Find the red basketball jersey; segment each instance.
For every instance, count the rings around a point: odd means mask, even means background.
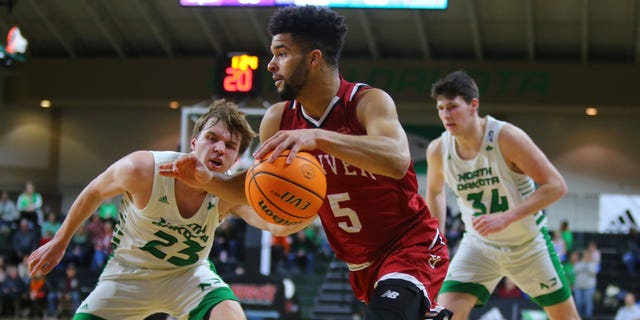
[[[315,155],[321,164],[327,176],[327,195],[319,212],[323,226],[331,246],[338,258],[348,263],[357,264],[376,261],[384,257],[394,248],[427,243],[427,248],[437,235],[438,221],[431,216],[424,200],[418,193],[418,185],[412,162],[405,176],[398,180],[365,171],[319,150],[309,152]],[[288,101],[279,126],[281,130],[316,128],[352,135],[365,135],[366,131],[359,122],[356,115],[357,94],[371,87],[360,83],[350,83],[341,78],[341,84],[337,94],[322,119],[315,120],[305,115],[298,101]]]

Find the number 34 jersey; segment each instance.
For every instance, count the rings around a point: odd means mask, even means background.
[[[442,135],[442,150],[443,172],[446,183],[455,193],[467,234],[483,241],[500,246],[511,246],[523,244],[535,238],[541,228],[546,225],[546,217],[541,211],[513,223],[503,230],[485,237],[479,234],[472,226],[471,219],[480,215],[497,213],[506,211],[522,202],[535,191],[535,183],[529,176],[512,171],[506,163],[499,148],[498,139],[500,130],[506,123],[487,115],[487,122],[480,151],[474,159],[466,160],[461,159],[456,151],[455,138],[446,130]]]
[[[149,269],[174,269],[178,267],[193,265],[207,259],[213,242],[214,232],[219,223],[218,198],[210,194],[206,196],[198,211],[190,218],[186,219],[181,216],[177,205],[174,191],[175,179],[158,175],[158,164],[171,161],[179,157],[183,153],[171,152],[153,152],[155,163],[153,187],[149,201],[146,207],[142,209],[137,208],[127,193],[123,197],[120,212],[119,220],[114,230],[112,243],[114,255],[120,261],[134,267]]]

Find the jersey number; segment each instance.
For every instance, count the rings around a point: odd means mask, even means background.
[[[491,192],[492,193],[490,209],[489,213],[503,212],[509,209],[507,198],[506,196],[500,196],[498,190],[499,189],[492,189]],[[484,190],[477,193],[471,193],[467,195],[467,200],[472,201],[472,205],[474,209],[479,211],[474,212],[473,216],[478,216],[486,214],[487,210],[486,206],[482,203],[482,199]]]
[[[336,217],[347,217],[349,221],[343,221],[338,223],[338,226],[345,231],[349,233],[357,233],[362,229],[362,225],[358,217],[357,212],[350,208],[342,208],[339,203],[345,201],[349,201],[350,197],[348,193],[341,193],[339,194],[335,194],[327,195],[333,215]]]
[[[169,257],[166,261],[177,266],[184,266],[192,264],[198,261],[199,257],[197,253],[205,248],[193,240],[188,240],[181,242],[188,247],[178,252],[186,256],[186,259],[180,257],[174,256]],[[164,261],[167,254],[156,247],[170,247],[178,242],[176,238],[162,231],[158,231],[154,234],[163,240],[154,240],[150,241],[140,248],[141,250],[149,252],[154,256]]]

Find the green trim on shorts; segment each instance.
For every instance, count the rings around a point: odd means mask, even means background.
[[[542,227],[541,231],[544,237],[547,246],[547,250],[552,261],[554,268],[559,276],[562,284],[562,288],[556,291],[540,296],[530,298],[541,307],[546,307],[559,304],[571,297],[571,291],[566,274],[562,265],[556,252],[551,238],[546,227]]]
[[[195,309],[192,310],[189,314],[189,320],[200,320],[204,318],[208,311],[214,307],[218,304],[226,300],[239,301],[230,287],[222,287],[214,290],[208,293],[202,300]],[[217,274],[214,264],[209,260],[211,270]]]
[[[476,306],[481,306],[485,305],[488,301],[490,297],[490,293],[484,285],[477,283],[467,283],[458,281],[450,280],[445,280],[439,292],[439,294],[451,292],[452,293],[464,293],[472,295],[476,297],[478,301],[477,300]]]
[[[107,320],[105,319],[88,313],[76,313],[73,317],[72,319],[75,320]]]
[[[229,287],[222,287],[224,288],[219,288],[207,294],[195,309],[192,310],[189,314],[189,320],[200,320],[204,318],[208,311],[214,307],[218,304],[224,301],[229,300],[238,301],[237,297]]]

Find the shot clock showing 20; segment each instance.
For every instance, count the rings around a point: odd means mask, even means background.
[[[259,79],[258,75],[259,59],[257,56],[246,54],[230,54],[227,59],[222,59],[221,69],[222,71],[222,79],[221,83],[222,89],[225,95],[234,95],[236,94],[246,96],[254,95],[258,93],[257,86]]]

